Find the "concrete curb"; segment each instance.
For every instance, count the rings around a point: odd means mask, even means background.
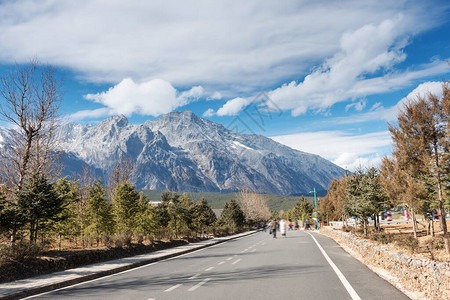
[[[226,237],[216,238],[209,240],[200,242],[157,251],[146,254],[114,260],[67,270],[54,273],[16,281],[0,284],[0,299],[18,299],[46,292],[99,278],[118,273],[152,263],[181,255],[209,247],[228,241],[253,234],[259,231],[254,230]],[[104,265],[110,264],[110,267]]]

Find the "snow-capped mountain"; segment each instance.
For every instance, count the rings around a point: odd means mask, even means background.
[[[262,193],[271,193],[287,195],[309,192],[313,188],[325,190],[332,179],[343,176],[344,170],[319,156],[295,150],[262,136],[239,134],[227,129],[223,126],[201,118],[187,110],[182,112],[173,112],[162,116],[158,119],[139,125],[131,125],[124,116],[114,116],[94,126],[71,123],[62,126],[60,134],[61,139],[60,150],[65,151],[66,174],[81,169],[81,164],[86,164],[101,172],[110,169],[121,156],[132,160],[134,165],[132,179],[138,188],[183,191],[234,191],[245,188]]]

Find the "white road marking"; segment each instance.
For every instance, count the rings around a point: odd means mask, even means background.
[[[178,284],[176,285],[175,285],[165,290],[164,292],[170,292],[181,286],[183,284]]]
[[[307,232],[312,238],[315,242],[323,255],[332,268],[335,272],[342,283],[353,300],[361,300],[361,299],[342,273],[327,254],[325,251],[315,238],[311,233]]]
[[[225,263],[227,261],[221,261],[223,262],[219,262],[218,265],[221,265]]]
[[[190,292],[194,291],[198,288],[203,285],[212,278],[207,278],[205,279],[201,282],[187,290]]]
[[[252,253],[256,251],[256,249],[254,249],[251,251]]]
[[[204,271],[209,271],[213,269],[214,269],[214,267],[210,267],[208,268]]]
[[[194,279],[201,275],[202,274],[198,273],[189,278],[190,279]]]
[[[235,261],[231,264],[233,265],[239,262],[240,261],[242,260],[240,259],[239,259]]]
[[[228,261],[232,259],[232,257],[230,257],[226,259]]]
[[[209,246],[183,254],[179,255],[175,255],[174,257],[169,258],[165,258],[160,261],[155,262],[147,264],[116,273],[102,277],[82,282],[57,289],[23,298],[24,299],[33,299],[43,295],[51,294],[57,291],[69,289],[78,286],[101,280],[108,278],[137,270],[158,264],[158,263],[176,259],[186,256],[194,254],[198,252],[204,251],[208,249],[220,246],[231,241],[235,241],[243,239],[250,236],[246,235],[232,240],[227,240],[217,244]],[[153,300],[156,298],[149,298],[149,300]],[[237,257],[237,254],[233,255]]]

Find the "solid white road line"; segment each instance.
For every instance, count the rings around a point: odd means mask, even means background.
[[[231,264],[233,265],[239,262],[240,261],[242,260],[240,259],[238,259]]]
[[[210,267],[208,268],[204,271],[209,271],[213,269],[214,269],[214,267]]]
[[[205,279],[201,282],[194,286],[187,290],[190,292],[194,291],[201,286],[211,279],[212,278],[207,278]]]
[[[353,300],[361,300],[361,299],[342,273],[327,254],[320,244],[319,243],[311,233],[307,232],[312,238],[315,242],[319,248],[321,252],[327,261],[335,272],[342,283]]]
[[[165,290],[164,292],[170,292],[181,286],[183,284],[178,284],[176,285],[175,285]]]
[[[198,273],[189,278],[190,279],[194,279],[201,275],[202,274]]]

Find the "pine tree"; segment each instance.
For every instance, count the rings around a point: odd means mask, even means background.
[[[155,230],[157,226],[156,220],[152,213],[150,204],[148,199],[142,191],[139,193],[138,208],[138,212],[136,216],[136,227],[135,232],[139,234],[147,235],[152,234]]]
[[[26,184],[22,190],[17,193],[18,203],[19,210],[22,212],[24,225],[28,227],[30,234],[30,242],[36,243],[38,234],[39,231],[48,227],[50,221],[57,221],[62,218],[61,213],[65,207],[64,201],[57,193],[52,183],[49,183],[47,179],[42,175],[34,174]]]
[[[125,182],[117,186],[114,199],[114,211],[116,219],[117,225],[118,232],[130,234],[136,230],[138,221],[138,217],[141,212],[139,200],[140,200],[140,196],[135,187],[129,182]]]
[[[101,236],[107,234],[111,234],[114,230],[114,226],[113,209],[111,203],[107,202],[105,190],[101,181],[97,181],[97,182],[93,184],[89,190],[89,198],[87,204],[86,210],[87,216],[87,226],[84,228],[87,234],[95,237],[98,247]]]
[[[223,224],[227,225],[231,228],[233,232],[237,229],[242,227],[245,223],[245,216],[241,208],[235,199],[231,199],[230,201],[226,203],[222,212],[222,214],[219,220],[220,223]]]
[[[358,217],[362,219],[365,235],[367,235],[367,217],[376,215],[381,211],[387,203],[387,197],[383,190],[379,180],[378,171],[374,168],[370,168],[365,172],[362,170],[357,170],[353,175],[348,178],[347,193],[347,201],[344,207],[344,211],[349,215]]]
[[[292,216],[295,220],[299,220],[303,223],[307,218],[310,219],[314,209],[312,205],[308,202],[304,196],[302,196],[301,199],[292,210]]]
[[[80,222],[79,213],[77,209],[77,206],[80,201],[80,197],[79,190],[77,183],[71,181],[66,178],[61,178],[57,180],[55,188],[59,196],[62,200],[64,204],[65,208],[61,213],[61,221],[55,222],[54,227],[55,232],[59,235],[59,247],[61,250],[61,240],[63,236],[76,237],[80,235],[81,231],[81,226]]]
[[[212,225],[216,220],[216,216],[214,212],[207,202],[203,197],[201,201],[194,204],[191,209],[191,213],[193,222],[192,221],[193,228],[197,233],[200,232],[204,232],[205,227]]]

